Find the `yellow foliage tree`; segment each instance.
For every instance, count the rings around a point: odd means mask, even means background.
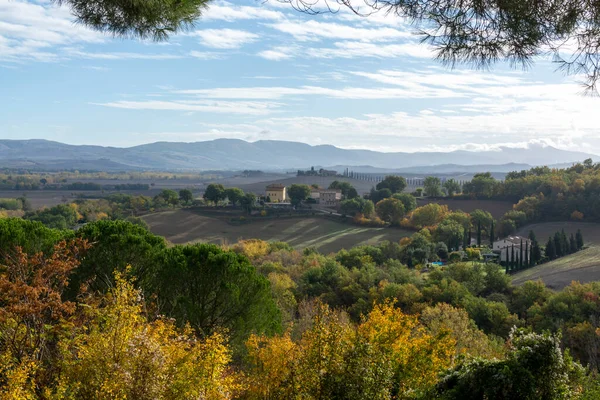
[[[273,338],[252,336],[247,343],[251,367],[247,376],[247,384],[243,399],[325,399],[329,398],[376,399],[409,398],[425,391],[437,382],[439,372],[450,365],[455,349],[455,340],[444,330],[433,336],[419,322],[416,316],[405,315],[401,310],[392,306],[392,300],[376,306],[356,328],[347,323],[325,305],[320,305],[312,320],[312,325],[298,341],[293,341],[288,333]]]
[[[97,304],[90,304],[86,317],[90,320],[75,330],[75,334],[59,343],[61,357],[60,376],[52,398],[61,399],[197,399],[218,400],[231,398],[236,387],[235,376],[228,371],[230,354],[222,334],[215,334],[203,341],[196,340],[189,327],[179,332],[171,320],[160,319],[150,323],[144,315],[140,292],[128,281],[117,273],[115,288]]]

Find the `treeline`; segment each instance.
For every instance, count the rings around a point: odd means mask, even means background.
[[[594,399],[599,392],[595,374],[598,367],[597,324],[592,317],[598,311],[599,284],[573,285],[554,293],[536,281],[514,288],[501,267],[493,264],[459,262],[430,270],[426,276],[402,263],[403,254],[420,240],[418,235],[401,244],[359,247],[326,256],[310,249],[299,252],[284,244],[250,240],[226,248],[205,244],[171,246],[145,229],[122,221],[97,221],[74,232],[47,229],[38,223],[16,219],[0,220],[0,367],[0,392],[9,398],[97,398],[168,399],[282,399],[295,398],[318,399],[517,399]]]
[[[100,199],[74,199],[69,203],[61,204],[32,211],[29,201],[26,197],[15,199],[0,199],[0,217],[19,216],[26,220],[39,221],[49,228],[62,229],[71,229],[79,225],[100,220],[111,219],[115,220],[126,219],[133,223],[145,226],[145,222],[136,216],[141,214],[174,207],[194,205],[194,196],[191,190],[183,189],[178,192],[166,189],[153,197],[115,193]],[[3,207],[12,207],[7,210],[19,210],[18,214],[3,211]]]

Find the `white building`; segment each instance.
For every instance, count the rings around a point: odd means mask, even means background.
[[[521,256],[521,243],[523,247],[522,252],[524,258],[527,253],[527,261],[529,261],[531,256],[531,248],[532,242],[528,238],[519,236],[509,236],[494,242],[492,249],[495,253],[499,253],[500,257],[500,261],[505,262],[508,255],[508,261],[512,261],[513,253],[513,246],[514,248],[514,261],[518,262]]]

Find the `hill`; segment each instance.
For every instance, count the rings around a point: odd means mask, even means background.
[[[568,285],[573,281],[578,281],[583,283],[600,280],[600,224],[568,222],[554,222],[530,225],[518,234],[525,235],[532,229],[541,243],[545,243],[549,236],[562,229],[569,235],[581,229],[587,248],[581,251],[518,273],[513,276],[513,284],[518,285],[530,280],[542,280],[549,288],[560,289]]]
[[[287,218],[267,219],[255,221],[242,225],[232,225],[224,220],[203,215],[192,210],[177,210],[150,214],[144,217],[152,232],[165,238],[175,244],[194,242],[207,242],[219,244],[232,244],[244,239],[260,239],[268,241],[284,241],[298,249],[309,247],[314,247],[323,253],[336,252],[344,248],[348,249],[357,245],[370,244],[376,244],[385,240],[398,242],[402,237],[410,236],[413,232],[400,229],[362,227],[318,217],[306,218]]]
[[[250,169],[271,170],[287,170],[304,169],[310,166],[337,166],[347,165],[351,159],[351,166],[369,166],[384,171],[406,169],[405,173],[425,170],[429,166],[438,166],[438,170],[445,172],[486,171],[492,169],[504,172],[509,169],[519,169],[531,165],[548,165],[581,161],[588,158],[597,159],[599,157],[587,153],[562,150],[547,146],[531,146],[527,149],[501,148],[496,151],[473,152],[469,151],[400,153],[385,153],[366,150],[348,150],[329,145],[312,146],[304,143],[283,141],[264,141],[250,142],[234,139],[218,139],[210,141],[189,143],[173,142],[160,142],[127,148],[92,146],[78,146],[43,140],[0,140],[0,167],[27,166],[40,169],[55,169],[57,165],[66,168],[83,169],[93,167],[100,170],[144,169],[149,170],[236,170]],[[511,163],[522,164],[512,166]]]

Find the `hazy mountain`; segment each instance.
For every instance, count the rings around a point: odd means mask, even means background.
[[[67,168],[121,170],[126,169],[183,170],[202,170],[217,169],[230,170],[253,169],[269,170],[306,169],[313,165],[368,166],[383,170],[407,170],[415,171],[423,167],[451,165],[459,171],[472,172],[468,166],[500,166],[512,163],[532,165],[546,165],[581,161],[587,158],[600,159],[594,155],[578,152],[560,150],[552,147],[534,146],[527,149],[502,148],[497,151],[476,152],[464,151],[445,152],[385,153],[366,150],[346,150],[329,145],[311,146],[303,143],[282,141],[264,141],[250,142],[234,139],[219,139],[211,141],[189,143],[173,142],[160,142],[127,148],[92,146],[77,146],[42,140],[0,140],[0,167],[25,166],[32,168]],[[514,169],[523,169],[515,165]]]

